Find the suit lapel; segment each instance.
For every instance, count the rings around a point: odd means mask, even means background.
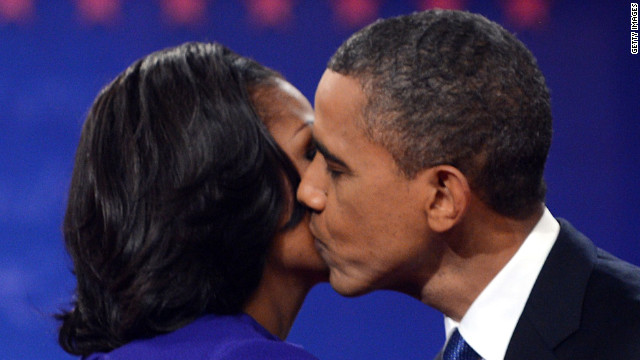
[[[505,356],[505,360],[555,360],[556,358],[553,352],[545,342],[545,340],[539,332],[536,326],[529,321],[528,317],[522,316],[519,321],[512,337]]]
[[[585,289],[596,260],[596,248],[590,241],[576,230],[566,220],[558,219],[561,226],[559,235],[537,279],[514,332],[506,354],[505,359],[555,359],[552,350],[579,328],[582,306]]]

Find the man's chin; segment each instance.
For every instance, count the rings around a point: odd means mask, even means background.
[[[329,282],[334,290],[339,294],[346,297],[355,297],[363,295],[368,293],[372,291],[370,287],[359,284],[353,280],[347,279],[344,275],[335,273],[334,269],[331,269],[329,277]]]

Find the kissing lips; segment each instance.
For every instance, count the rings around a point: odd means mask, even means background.
[[[333,263],[330,258],[329,255],[329,251],[325,243],[320,240],[319,238],[315,237],[314,238],[314,244],[317,251],[322,259],[323,259],[327,266],[331,267]]]
[[[326,249],[326,244],[325,244],[319,239],[317,230],[316,229],[313,213],[310,221],[309,228],[309,229],[314,239],[314,243],[319,252],[321,249]]]
[[[327,262],[327,258],[328,248],[326,244],[317,236],[318,232],[316,228],[315,221],[315,217],[313,213],[310,221],[309,228],[314,239],[314,244],[316,249],[325,262]]]
[[[318,251],[326,250],[326,246],[319,238],[315,237],[314,238],[314,243]]]

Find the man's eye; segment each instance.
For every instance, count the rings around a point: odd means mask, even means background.
[[[340,177],[344,172],[342,171],[337,170],[329,167],[327,167],[327,171],[328,171],[331,177],[331,178],[335,179]]]

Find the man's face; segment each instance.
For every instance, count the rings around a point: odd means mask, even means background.
[[[304,175],[298,191],[298,199],[313,210],[311,228],[319,252],[330,268],[330,281],[335,290],[344,295],[357,295],[381,288],[398,290],[416,295],[416,284],[424,285],[424,276],[430,274],[434,261],[429,240],[426,216],[424,209],[424,185],[417,179],[408,179],[402,175],[390,153],[384,148],[368,139],[359,124],[362,119],[366,98],[359,82],[355,79],[327,70],[319,83],[315,99],[315,121],[313,127],[313,136],[319,151]]]

